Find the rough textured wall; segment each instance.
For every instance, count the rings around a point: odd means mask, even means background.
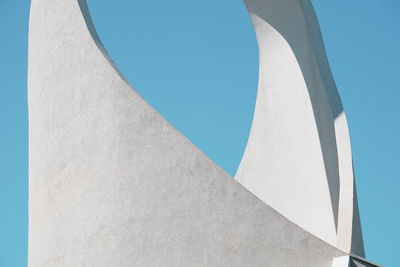
[[[252,194],[226,174],[169,124],[130,87],[110,62],[96,37],[84,1],[70,0],[32,0],[31,6],[29,52],[29,169],[29,267],[114,266],[269,266],[329,267],[334,256],[344,254],[292,223]]]

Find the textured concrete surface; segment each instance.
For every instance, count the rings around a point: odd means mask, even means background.
[[[96,35],[88,13],[85,1],[69,0],[31,0],[29,51],[29,267],[114,266],[275,266],[330,267],[333,257],[345,254],[296,225],[248,191],[212,162],[167,122],[130,87],[112,64]]]
[[[114,266],[264,266],[280,267],[376,266],[353,255],[345,258],[349,252],[362,255],[363,249],[352,168],[350,144],[346,121],[325,54],[315,15],[309,0],[246,0],[260,45],[260,84],[253,126],[248,146],[235,181],[209,159],[164,119],[126,82],[112,62],[95,31],[85,0],[31,0],[29,52],[29,267]]]
[[[252,18],[258,40],[260,59],[260,78],[254,119],[247,147],[238,171],[235,178],[258,197],[289,219],[314,235],[343,250],[363,257],[364,253],[353,173],[350,141],[346,119],[338,93],[330,70],[318,24],[313,8],[309,0],[245,0]]]
[[[367,261],[363,259],[357,257],[347,256],[342,256],[340,257],[334,258],[332,263],[332,267],[382,267],[378,265]]]

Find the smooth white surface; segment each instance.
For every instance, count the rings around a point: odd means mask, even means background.
[[[344,256],[342,257],[338,257],[333,259],[332,266],[333,267],[350,267],[350,257],[348,256]]]
[[[245,0],[252,17],[259,45],[260,61],[260,78],[254,119],[247,147],[236,176],[237,180],[261,199],[289,219],[311,233],[342,250],[363,256],[364,252],[355,191],[349,134],[342,106],[328,63],[315,13],[309,0]]]
[[[259,47],[267,46],[271,49],[261,49],[260,58],[260,79],[260,86],[265,89],[258,92],[256,110],[264,109],[263,112],[257,112],[254,117],[254,123],[244,157],[236,178],[252,192],[285,216],[307,230],[331,244],[336,244],[336,236],[335,225],[330,196],[318,134],[306,86],[300,69],[293,53],[286,41],[269,25],[253,14],[252,17],[258,34],[263,40]],[[252,156],[247,156],[250,152]]]

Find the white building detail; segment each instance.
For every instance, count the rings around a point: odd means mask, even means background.
[[[260,79],[253,125],[247,147],[237,174],[234,180],[175,129],[130,86],[115,67],[97,35],[85,0],[31,0],[29,45],[29,267],[67,267],[78,266],[109,267],[154,266],[259,266],[284,267],[377,266],[362,259],[364,251],[357,202],[348,129],[345,114],[330,70],[318,24],[310,0],[245,0],[258,38],[260,58]]]

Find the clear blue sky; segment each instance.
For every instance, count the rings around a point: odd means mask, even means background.
[[[258,76],[257,46],[249,18],[241,0],[145,0],[87,0],[99,34],[112,57],[131,84],[176,127],[217,163],[234,176],[247,140],[253,112]],[[400,104],[400,0],[337,0],[333,1],[313,0],[321,26],[329,58],[348,118],[351,134],[361,214],[367,257],[388,267],[400,266]],[[27,102],[26,94],[27,46],[29,0],[0,0],[0,267],[13,267],[26,266],[27,258],[28,171]]]

